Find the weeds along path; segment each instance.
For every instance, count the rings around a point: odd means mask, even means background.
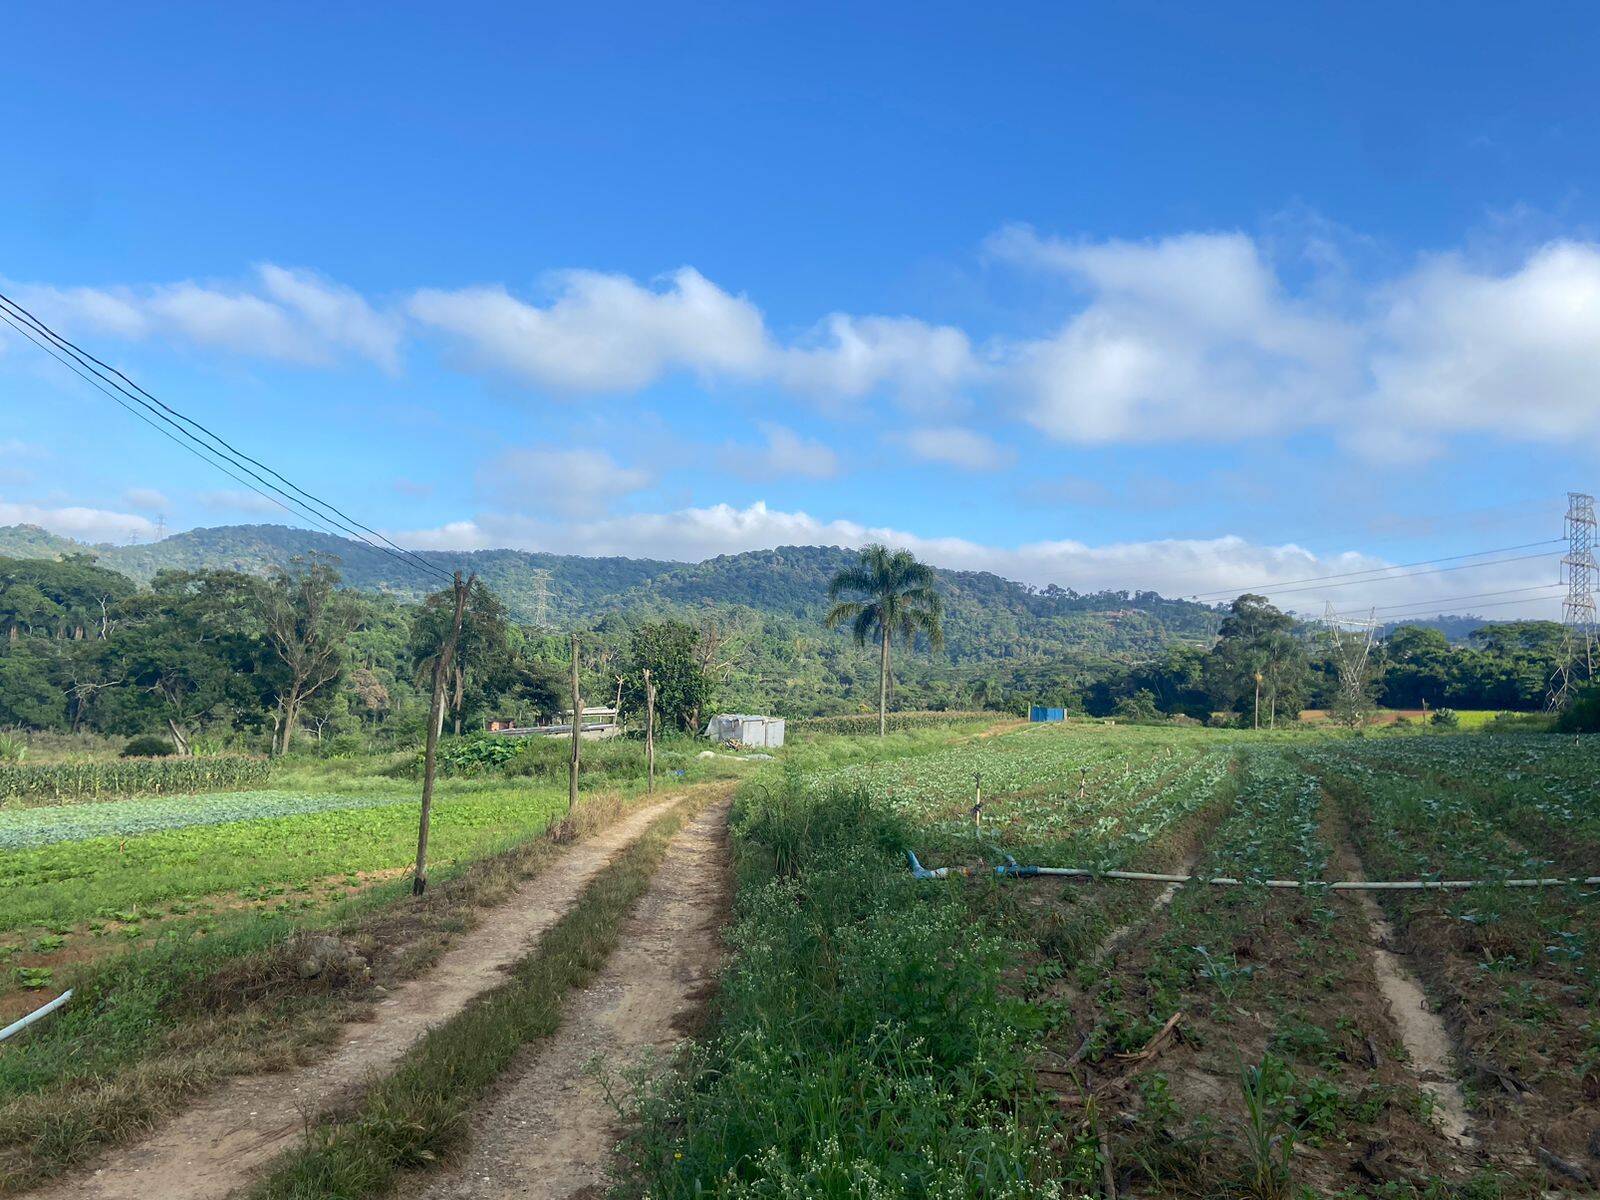
[[[619,946],[590,986],[570,1001],[562,1026],[552,1039],[528,1047],[474,1121],[472,1147],[451,1170],[402,1188],[398,1194],[411,1200],[529,1200],[601,1195],[620,1127],[602,1079],[644,1065],[653,1051],[664,1051],[692,1033],[722,957],[721,933],[731,896],[726,843],[727,801],[711,805],[677,836],[642,899],[622,929]]]
[[[142,1141],[109,1152],[75,1176],[26,1194],[42,1200],[219,1200],[249,1181],[257,1168],[299,1139],[311,1115],[348,1097],[370,1078],[391,1068],[428,1029],[458,1014],[473,998],[503,983],[505,969],[526,954],[528,945],[555,924],[593,878],[683,796],[677,791],[575,844],[452,943],[432,968],[406,982],[377,1004],[370,1019],[345,1025],[328,1056],[300,1070],[238,1077],[205,1096]]]

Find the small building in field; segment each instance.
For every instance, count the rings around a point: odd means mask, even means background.
[[[784,744],[785,720],[781,718],[747,714],[720,714],[710,718],[704,734],[714,741],[750,748],[777,748]]]
[[[1062,707],[1052,707],[1035,705],[1030,708],[1029,720],[1034,723],[1055,722],[1064,722],[1066,718],[1066,710]]]
[[[514,719],[502,717],[490,718],[486,723],[486,731],[509,737],[538,736],[570,736],[572,731],[572,709],[563,709],[558,715],[558,721],[537,725],[518,725]],[[581,712],[579,735],[586,740],[602,739],[617,736],[621,733],[617,709],[609,706],[585,706]]]

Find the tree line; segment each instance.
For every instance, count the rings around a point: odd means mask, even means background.
[[[345,588],[334,559],[311,554],[259,575],[230,570],[162,571],[144,588],[80,555],[59,561],[0,559],[0,726],[129,737],[158,734],[180,755],[222,743],[284,754],[303,741],[354,749],[370,743],[413,742],[425,729],[433,668],[453,621],[453,593],[447,588],[414,605]],[[492,589],[475,580],[468,594],[457,653],[450,659],[440,723],[458,734],[479,727],[491,714],[527,723],[559,715],[567,706],[568,640],[552,631],[513,622]],[[587,700],[642,708],[641,670],[653,667],[663,726],[689,729],[705,717],[727,665],[728,640],[717,625],[661,619],[593,633],[587,638],[582,674]]]

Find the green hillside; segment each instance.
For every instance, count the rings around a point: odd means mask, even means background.
[[[562,555],[504,549],[469,552],[423,551],[421,556],[445,569],[477,572],[504,600],[517,620],[563,626],[604,616],[734,606],[768,617],[814,623],[825,609],[827,580],[854,555],[842,548],[798,546],[722,556],[698,563]],[[1133,596],[1118,592],[1085,595],[1054,588],[1038,591],[989,573],[940,570],[941,587],[946,596],[949,656],[956,663],[1030,658],[1064,651],[1131,658],[1151,654],[1173,641],[1202,641],[1214,634],[1219,617],[1206,606],[1145,593]],[[342,537],[277,525],[242,525],[188,530],[152,544],[90,546],[29,526],[0,527],[0,555],[37,558],[93,553],[100,564],[145,584],[163,569],[226,568],[254,573],[311,551],[337,556],[347,584],[361,590],[416,600],[435,582],[399,560]]]

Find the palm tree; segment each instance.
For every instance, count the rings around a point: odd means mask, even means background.
[[[879,641],[880,651],[879,734],[885,735],[890,672],[891,637],[896,633],[909,642],[921,631],[935,650],[943,645],[941,598],[934,586],[936,576],[931,566],[918,562],[910,552],[874,544],[862,548],[859,562],[836,573],[829,586],[829,597],[835,601],[826,618],[828,628],[849,624],[857,645],[866,645],[869,637]],[[848,593],[856,593],[860,598],[840,599]]]

